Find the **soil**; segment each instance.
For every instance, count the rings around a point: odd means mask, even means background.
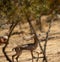
[[[57,21],[53,23],[51,29],[50,33],[56,33],[50,36],[55,36],[55,38],[53,38],[49,40],[48,40],[46,53],[48,62],[60,62],[60,21]],[[32,42],[33,44],[33,39],[29,41],[23,40],[22,36],[25,36],[23,35],[15,35],[10,38],[8,48],[7,46],[6,51],[9,57],[12,58],[12,55],[16,54],[15,53],[15,51],[12,51],[12,48],[18,45],[26,44],[27,43],[31,43]],[[19,62],[32,62],[32,58],[30,52],[31,51],[23,51],[19,58]],[[5,57],[2,51],[3,46],[5,45],[3,44],[4,45],[0,45],[0,62],[8,62]],[[6,29],[2,30],[0,30],[0,35],[3,35],[7,32],[9,31]],[[40,52],[41,52],[40,47],[39,49],[39,45],[35,51]],[[28,27],[25,27],[25,29],[21,29],[26,31],[26,34],[29,30],[30,29],[27,30]],[[33,53],[35,57],[37,57],[38,57],[37,54],[38,53],[33,52],[35,53]],[[39,58],[38,62],[42,62],[42,58]],[[40,43],[42,44],[42,47],[44,45],[44,41]],[[42,53],[39,55],[39,57],[42,57],[43,56]],[[17,29],[19,28],[19,27],[14,30],[16,31],[21,31]],[[37,58],[35,58],[34,61],[35,62],[36,62],[36,60]],[[42,33],[38,31],[36,31],[39,33]],[[27,33],[26,36],[29,36]],[[24,26],[27,25],[26,23]],[[14,61],[16,62],[16,60]]]

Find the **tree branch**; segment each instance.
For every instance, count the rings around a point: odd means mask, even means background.
[[[9,31],[8,40],[6,41],[7,43],[5,45],[2,50],[7,60],[7,61],[12,62],[10,58],[8,56],[5,50],[6,50],[7,47],[9,43],[9,40],[11,36],[11,34],[15,27],[18,23],[20,21],[15,22],[17,23],[12,23],[12,24]]]
[[[49,28],[46,34],[46,38],[44,46],[44,54],[43,62],[45,61],[46,62],[47,62],[46,53],[46,48],[48,39],[49,33],[52,25],[52,21],[54,20],[51,20],[49,24]]]

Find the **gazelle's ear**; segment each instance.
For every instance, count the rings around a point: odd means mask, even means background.
[[[8,39],[8,36],[3,36],[3,38]]]

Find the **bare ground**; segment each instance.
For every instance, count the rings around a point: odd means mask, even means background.
[[[49,33],[57,33],[51,36],[55,36],[54,40],[53,38],[49,40],[48,39],[47,48],[47,52],[46,50],[47,54],[46,53],[48,61],[49,62],[60,62],[60,22],[54,22],[52,28],[51,27],[51,32]],[[12,48],[16,46],[16,45],[20,45],[24,43],[24,44],[27,43],[32,42],[32,40],[28,41],[24,41],[20,35],[19,36],[18,35],[14,36],[11,37],[9,42],[10,42],[6,50],[6,51],[10,58],[12,58],[12,55],[16,53],[13,51],[12,52]],[[32,58],[31,59],[31,55],[29,51],[23,51],[23,52],[19,58],[19,62],[31,62]],[[5,45],[1,45],[0,48],[0,62],[8,62],[4,56],[3,52],[2,51],[2,47]],[[8,30],[0,30],[0,35],[5,35],[4,34],[6,32],[8,32]],[[39,62],[42,62],[42,58],[40,58],[44,55],[41,54],[39,55],[40,59],[39,57]],[[40,50],[39,46],[36,50],[37,51],[39,52]],[[34,56],[37,57],[37,54],[35,53],[34,52]],[[36,57],[34,60],[34,62],[36,62],[36,58],[37,59]],[[44,44],[44,42],[40,42],[42,43],[43,46]],[[28,32],[29,30],[28,31],[26,30],[24,31]],[[16,31],[18,31],[17,28]],[[24,30],[23,28],[22,30]],[[26,28],[25,27],[25,29],[26,29]],[[16,62],[16,61],[15,60],[15,62]],[[3,33],[3,34],[2,34],[2,33]]]

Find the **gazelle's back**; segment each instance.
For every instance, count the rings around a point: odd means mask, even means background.
[[[35,46],[32,46],[35,44],[31,43],[29,44],[27,44],[20,46],[21,51],[22,50],[34,50],[35,48]]]

